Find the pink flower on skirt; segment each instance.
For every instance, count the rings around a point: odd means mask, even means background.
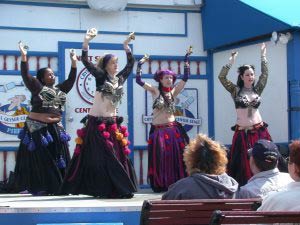
[[[127,127],[122,125],[121,124],[120,129],[123,134],[127,131]]]
[[[105,139],[108,139],[110,137],[110,133],[106,131],[104,131],[103,134],[102,134]]]
[[[81,149],[80,146],[77,145],[75,148],[74,153],[75,155],[79,155],[81,153]]]
[[[131,151],[127,146],[124,150],[124,154],[127,155],[128,155],[132,152]]]
[[[115,123],[116,124],[112,124],[110,127],[111,130],[115,132],[117,129],[117,124]]]
[[[104,123],[100,123],[102,124],[98,125],[98,130],[101,131],[105,130],[106,129],[106,125]]]
[[[77,136],[82,138],[86,135],[86,131],[85,128],[80,128],[82,129],[77,129]]]

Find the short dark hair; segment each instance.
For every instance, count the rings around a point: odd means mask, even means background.
[[[276,168],[278,163],[278,160],[276,160],[269,162],[264,161],[257,159],[253,157],[252,157],[256,166],[261,172],[264,171],[271,170]]]
[[[49,67],[46,67],[42,68],[37,71],[37,75],[36,78],[44,85],[45,85],[44,78],[45,73],[47,69],[51,69]]]

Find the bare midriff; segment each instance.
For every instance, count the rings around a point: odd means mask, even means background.
[[[92,107],[89,113],[89,115],[97,117],[109,117],[116,116],[116,108],[107,97],[103,96],[101,92],[96,91],[95,93],[93,106]]]
[[[252,108],[250,109],[251,111],[251,116],[249,116],[249,110],[248,108],[238,108],[237,110],[236,108],[237,116],[237,120],[236,124],[240,126],[241,127],[247,128],[260,123],[262,122],[262,118],[260,114],[258,109]]]
[[[49,113],[45,113],[29,112],[31,113],[27,116],[31,119],[46,123],[57,123],[61,121],[61,116],[55,114]]]

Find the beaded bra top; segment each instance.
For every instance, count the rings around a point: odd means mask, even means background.
[[[114,83],[108,80],[104,80],[106,81],[101,85],[98,85],[96,89],[97,91],[101,92],[103,96],[109,100],[110,100],[111,104],[116,107],[117,105],[121,103],[121,100],[124,93],[123,90],[123,85],[121,85],[118,78],[116,76],[116,81],[115,79]],[[114,86],[118,81],[118,84],[115,88]]]
[[[249,108],[247,107],[256,108],[256,110],[259,106],[261,102],[261,97],[256,93],[252,90],[248,91],[241,89],[238,93],[236,97],[234,98],[235,108]],[[254,99],[251,101],[250,102],[248,95],[250,94],[254,96]]]
[[[165,101],[165,100],[161,94],[154,100],[153,105],[153,107],[151,108],[156,109],[163,110],[167,112],[168,113],[175,113],[176,109],[175,106],[175,102],[173,101],[171,101],[168,105]]]
[[[43,86],[43,87],[39,94],[38,95],[42,101],[42,107],[45,108],[52,108],[57,109],[61,111],[64,111],[64,106],[66,102],[66,93],[57,88],[50,88],[46,86]]]

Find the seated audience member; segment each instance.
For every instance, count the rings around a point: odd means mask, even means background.
[[[231,177],[226,174],[226,168],[228,161],[226,155],[226,149],[217,142],[202,134],[198,134],[195,139],[190,142],[187,146],[184,153],[184,160],[187,170],[189,176],[178,181],[174,184],[170,186],[167,192],[162,197],[163,200],[198,199],[218,199],[233,198],[238,188],[238,183]]]
[[[298,140],[292,142],[289,146],[290,151],[289,155],[288,166],[288,170],[291,177],[295,182],[292,182],[288,184],[286,189],[281,191],[270,194],[264,198],[261,207],[257,211],[282,211],[280,210],[289,211],[300,211],[300,154],[300,141]]]
[[[253,174],[253,176],[249,179],[247,184],[241,187],[238,193],[236,198],[256,198],[260,197],[262,198],[272,191],[277,191],[285,187],[285,186],[293,181],[288,173],[280,173],[277,167],[280,154],[276,145],[272,142],[268,140],[261,139],[256,142],[252,148],[248,150],[248,154],[250,158],[250,168]]]

